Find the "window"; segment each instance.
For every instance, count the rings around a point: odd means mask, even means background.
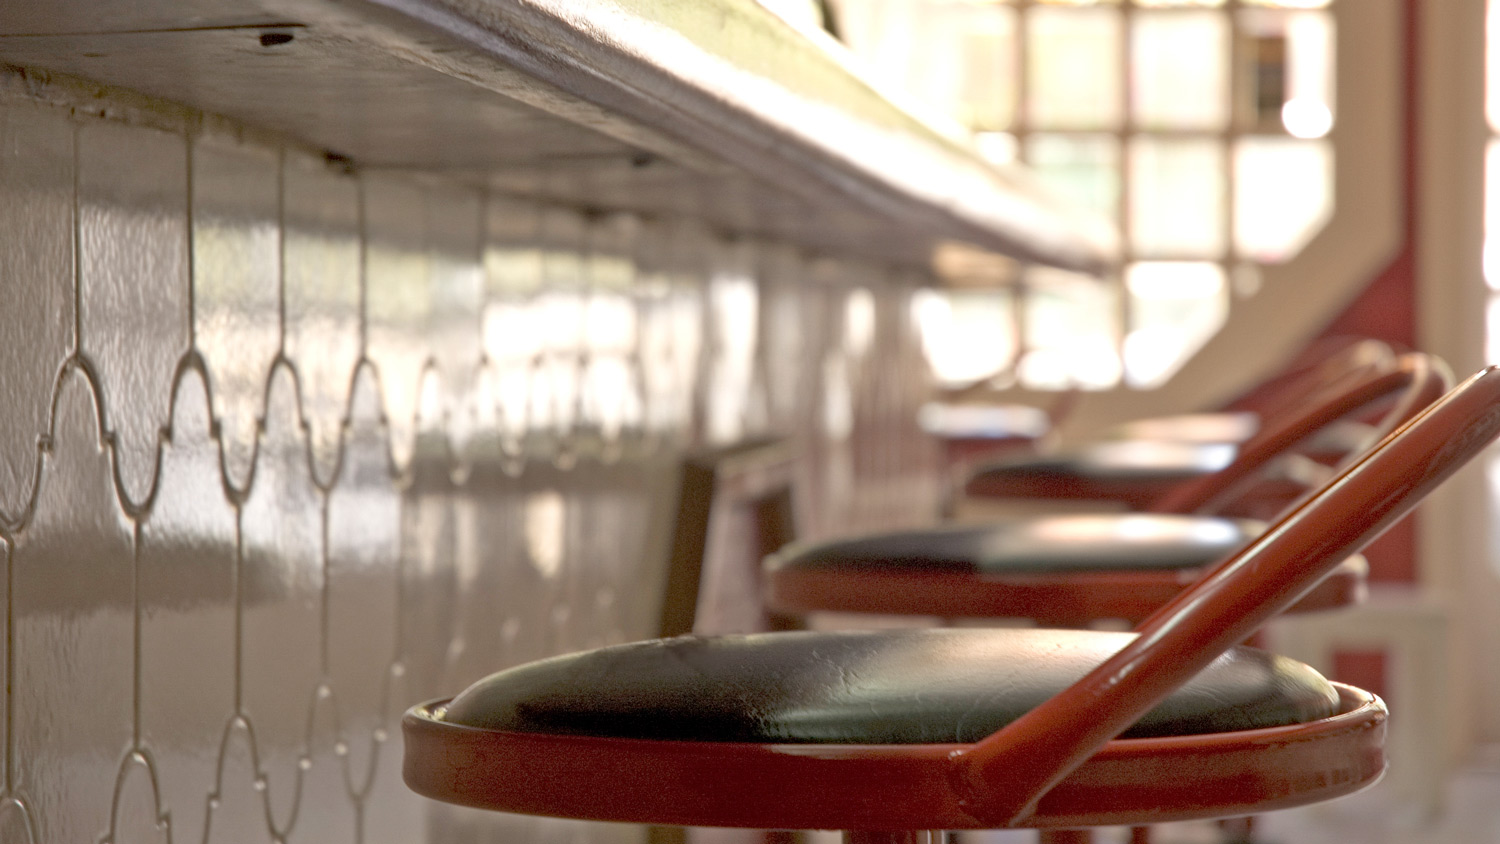
[[[1327,0],[1075,0],[1071,2],[950,0],[870,0],[844,4],[844,29],[851,46],[887,84],[910,91],[918,109],[940,109],[974,129],[980,151],[1000,164],[1021,161],[1060,198],[1118,228],[1123,237],[1124,263],[1106,283],[1038,268],[1018,269],[1019,305],[1008,310],[1017,324],[1006,330],[1020,340],[1013,360],[1018,378],[1031,387],[1151,387],[1168,378],[1225,323],[1236,296],[1254,295],[1258,265],[1288,261],[1324,225],[1332,210],[1332,149],[1328,138],[1336,113],[1333,85],[1334,26]],[[965,350],[993,340],[994,329],[958,314],[968,307],[995,313],[1011,292],[965,292],[952,298],[934,367],[942,379],[963,380],[940,361],[969,358]],[[952,331],[952,325],[979,324],[972,332]]]
[[[1486,118],[1490,135],[1486,155],[1486,167],[1483,272],[1489,293],[1489,304],[1486,325],[1487,348],[1485,358],[1489,361],[1500,361],[1500,5],[1492,0],[1488,5],[1486,48]]]

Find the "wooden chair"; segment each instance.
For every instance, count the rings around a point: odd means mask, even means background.
[[[709,566],[732,570],[716,572],[720,578],[737,577],[741,589],[750,595],[735,614],[756,617],[731,620],[715,617],[714,606],[707,607],[710,630],[728,625],[757,630],[781,629],[790,621],[767,611],[759,599],[762,560],[796,538],[792,490],[795,468],[792,447],[782,439],[759,439],[722,447],[697,450],[682,457],[678,481],[670,547],[657,633],[662,638],[702,631],[700,615],[705,577],[712,577]]]
[[[1298,663],[1237,645],[1412,507],[1500,433],[1500,367],[1480,373],[1389,438],[1128,634],[1083,631],[942,629],[853,633],[790,632],[715,638],[681,637],[602,649],[524,665],[483,679],[455,698],[418,705],[404,716],[406,783],[428,797],[489,809],[625,822],[784,829],[844,829],[850,844],[910,844],[939,841],[935,830],[1014,827],[1069,828],[1241,815],[1329,799],[1370,785],[1383,770],[1384,705],[1369,693],[1330,682]]]
[[[1262,467],[1319,432],[1377,406],[1383,409],[1377,433],[1387,434],[1438,398],[1449,383],[1445,368],[1427,356],[1412,353],[1324,391],[1296,414],[1245,443],[1236,462],[1212,475],[1182,483],[1152,502],[1151,513],[1109,513],[1011,517],[980,525],[963,525],[871,535],[787,547],[767,560],[767,604],[784,614],[829,611],[959,617],[1030,618],[1045,626],[1085,626],[1101,618],[1139,622],[1197,578],[1199,571],[1253,540],[1264,530],[1264,523],[1205,515],[1239,501]],[[1362,598],[1367,564],[1354,556],[1291,608],[1299,612],[1346,606]]]
[[[771,612],[761,601],[761,560],[796,538],[793,492],[794,453],[787,441],[772,438],[746,441],[723,447],[698,449],[683,455],[679,468],[671,526],[671,538],[656,634],[660,639],[689,634],[705,626],[711,630],[735,626],[756,630],[789,629],[800,626],[799,620]],[[688,844],[688,830],[675,826],[652,826],[647,832],[647,844]],[[794,844],[794,837],[773,832],[762,837],[763,844]],[[729,591],[743,592],[737,606],[725,607],[717,594]],[[705,580],[720,582],[708,584],[710,593],[705,599]]]

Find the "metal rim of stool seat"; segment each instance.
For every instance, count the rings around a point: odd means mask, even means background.
[[[1198,579],[1204,569],[1073,572],[1056,574],[1029,572],[1009,574],[897,569],[843,570],[831,567],[824,569],[780,569],[766,573],[767,604],[776,611],[793,613],[830,612],[935,616],[943,618],[1026,618],[1044,626],[1082,626],[1104,619],[1120,619],[1133,624],[1143,620]],[[1287,609],[1286,613],[1318,612],[1359,604],[1367,592],[1368,563],[1358,554],[1338,566],[1324,580]]]
[[[767,829],[993,829],[980,807],[968,805],[956,778],[957,760],[969,744],[849,745],[670,741],[501,731],[454,724],[440,719],[445,700],[414,706],[404,717],[406,783],[420,794],[443,801],[485,809],[603,821]],[[1368,692],[1335,683],[1341,698],[1338,715],[1297,725],[1201,735],[1113,740],[1046,794],[1022,827],[1059,828],[1225,817],[1316,802],[1361,790],[1384,772],[1385,704]]]

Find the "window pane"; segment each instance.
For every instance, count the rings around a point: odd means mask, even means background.
[[[923,348],[935,377],[944,384],[968,384],[995,374],[1010,366],[1014,360],[1016,339],[1013,296],[1010,290],[987,290],[965,291],[923,289],[913,296],[912,307],[921,335]]]
[[[1134,387],[1155,387],[1165,382],[1222,327],[1228,315],[1228,285],[1221,265],[1204,262],[1182,263],[1151,262],[1131,265],[1126,272],[1126,289],[1131,298],[1131,328],[1124,342],[1125,378]]]
[[[1243,104],[1246,124],[1267,132],[1283,130],[1296,137],[1309,138],[1323,137],[1331,129],[1335,115],[1333,71],[1334,63],[1334,28],[1331,14],[1318,11],[1286,11],[1262,8],[1243,9],[1238,19],[1247,60]]]
[[[1026,108],[1033,128],[1115,129],[1120,126],[1122,117],[1121,58],[1121,20],[1118,10],[1106,8],[1035,7],[1027,14],[1028,47]]]
[[[1486,281],[1491,288],[1500,292],[1500,139],[1492,138],[1488,145],[1486,159],[1485,213],[1484,224],[1485,236],[1483,258],[1484,273]]]
[[[1246,137],[1235,145],[1235,248],[1240,256],[1267,263],[1284,261],[1295,255],[1328,220],[1332,211],[1332,152],[1328,142],[1269,137]]]
[[[984,159],[993,163],[1002,164],[1010,164],[1016,160],[1017,154],[1018,139],[1014,134],[1001,132],[980,132],[975,134],[974,139],[975,148]]]
[[[1500,3],[1488,2],[1486,63],[1487,67],[1486,86],[1486,110],[1491,131],[1500,132]]]
[[[1218,258],[1225,250],[1223,150],[1219,142],[1199,140],[1159,140],[1142,138],[1132,141],[1129,160],[1131,182],[1130,227],[1132,244],[1141,257]]]
[[[1224,0],[1136,0],[1135,5],[1139,7],[1154,8],[1189,7],[1200,7],[1204,8],[1215,7],[1220,7],[1224,5]]]
[[[1175,11],[1162,13],[1143,12],[1134,17],[1132,32],[1132,101],[1136,123],[1147,129],[1223,129],[1228,119],[1228,77],[1229,29],[1225,15],[1215,12]]]
[[[1486,306],[1486,362],[1491,363],[1500,362],[1500,297],[1491,297]]]
[[[1013,8],[1001,5],[940,2],[928,2],[914,20],[916,31],[912,33],[912,89],[922,102],[937,106],[973,129],[998,130],[1010,127],[1014,120],[1016,93],[1016,14]]]
[[[1289,133],[1297,137],[1312,138],[1325,136],[1332,126],[1334,111],[1334,84],[1333,79],[1334,35],[1331,15],[1321,12],[1290,13],[1287,28],[1288,50],[1288,99],[1282,113],[1283,124]]]
[[[1113,386],[1120,380],[1121,366],[1118,352],[1119,332],[1119,291],[1117,286],[1098,279],[1057,270],[1038,268],[1027,273],[1028,287],[1024,306],[1027,349],[1017,366],[1021,384],[1030,388],[1057,389],[1076,386],[1088,389],[1101,389]]]
[[[1303,9],[1326,8],[1331,0],[1241,0],[1243,5],[1295,9]]]
[[[1054,193],[1075,206],[1093,213],[1106,220],[1117,221],[1120,185],[1120,160],[1119,143],[1116,137],[1101,135],[1035,135],[1028,138],[1026,145],[1027,162],[1033,173]]]

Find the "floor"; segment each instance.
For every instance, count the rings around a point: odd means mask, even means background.
[[[1390,800],[1379,785],[1363,793],[1318,806],[1266,815],[1262,840],[1268,844],[1328,844],[1350,842],[1365,844],[1500,844],[1500,747],[1492,747],[1452,778],[1446,789],[1446,806],[1433,818],[1398,800]],[[1179,839],[1163,838],[1163,844]],[[1182,844],[1196,840],[1183,837]]]

